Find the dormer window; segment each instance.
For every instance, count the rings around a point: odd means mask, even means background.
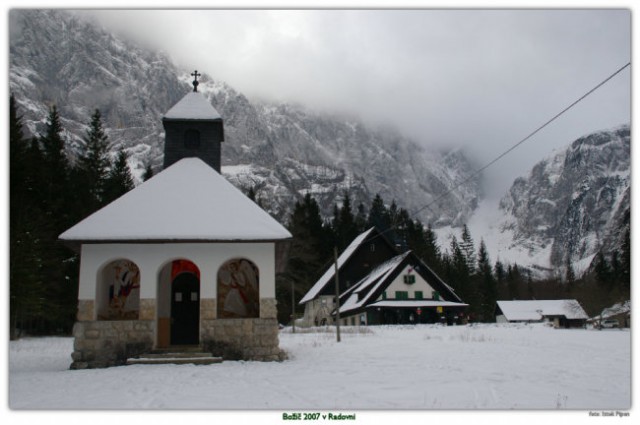
[[[187,149],[198,149],[200,146],[200,131],[193,129],[188,129],[184,134],[184,147]]]

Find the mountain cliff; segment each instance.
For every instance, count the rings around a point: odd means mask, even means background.
[[[539,162],[527,176],[516,179],[507,194],[500,202],[500,209],[503,216],[501,231],[512,235],[511,248],[527,249],[532,257],[544,253],[549,267],[556,270],[569,263],[578,265],[578,269],[585,269],[599,249],[603,249],[609,253],[619,248],[625,231],[629,227],[630,203],[630,129],[627,124],[616,129],[589,134],[576,140],[564,151]]]

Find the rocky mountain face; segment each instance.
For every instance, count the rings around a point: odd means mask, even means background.
[[[225,141],[222,148],[222,173],[233,183],[242,189],[255,188],[263,206],[282,221],[286,218],[296,200],[309,193],[315,197],[326,216],[330,215],[334,202],[339,202],[347,190],[354,206],[361,202],[368,206],[376,192],[389,202],[393,200],[411,212],[430,204],[420,214],[420,219],[435,226],[448,225],[458,226],[465,222],[476,207],[480,194],[479,182],[475,180],[454,188],[474,171],[466,157],[459,151],[443,153],[429,150],[381,124],[380,128],[372,128],[355,119],[348,119],[316,113],[297,105],[254,102],[224,83],[204,73],[199,89],[222,115],[225,126]],[[95,24],[61,11],[13,10],[10,14],[10,87],[17,100],[25,125],[33,135],[43,133],[50,105],[55,104],[60,112],[72,155],[80,149],[91,113],[98,108],[101,112],[107,133],[114,149],[124,147],[130,155],[129,163],[135,175],[140,176],[146,165],[151,163],[158,172],[162,163],[164,133],[161,122],[162,115],[191,89],[189,71],[178,69],[163,55],[136,46],[107,32]],[[432,201],[453,188],[453,192],[437,203]]]
[[[630,223],[630,127],[626,125],[613,130],[594,133],[574,141],[567,150],[538,163],[526,178],[517,178],[508,193],[500,202],[500,207],[506,218],[501,231],[513,231],[513,245],[527,248],[531,251],[548,250],[548,264],[555,269],[564,267],[568,261],[574,264],[582,262],[585,268],[600,248],[609,253],[621,246],[623,236]]]

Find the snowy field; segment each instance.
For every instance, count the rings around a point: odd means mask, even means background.
[[[631,408],[631,333],[627,330],[556,330],[544,325],[494,325],[448,327],[429,325],[397,327],[343,328],[342,342],[337,343],[333,330],[318,329],[292,334],[289,328],[280,333],[280,346],[288,352],[290,359],[281,363],[229,361],[209,366],[179,365],[140,365],[77,371],[68,370],[73,342],[71,338],[34,338],[9,343],[9,408],[14,409],[183,409],[240,410],[310,411],[413,410],[539,410],[625,410]]]

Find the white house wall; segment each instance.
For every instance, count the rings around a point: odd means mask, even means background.
[[[390,284],[385,291],[386,293],[387,299],[394,299],[396,291],[407,291],[409,299],[415,299],[415,291],[422,291],[424,299],[430,299],[434,290],[419,274],[414,271],[410,274],[416,277],[414,284],[408,284],[404,283],[404,275],[409,274],[409,270],[412,266],[406,266],[402,271]]]
[[[82,244],[79,290],[78,300],[96,300],[96,284],[98,273],[106,264],[118,259],[127,259],[135,262],[140,271],[140,299],[157,299],[159,274],[163,266],[176,259],[187,259],[196,264],[201,272],[200,289],[201,298],[216,298],[217,272],[221,265],[230,259],[239,258],[246,258],[255,263],[259,270],[259,286],[260,298],[275,298],[275,249],[273,243],[166,243],[162,244]]]

